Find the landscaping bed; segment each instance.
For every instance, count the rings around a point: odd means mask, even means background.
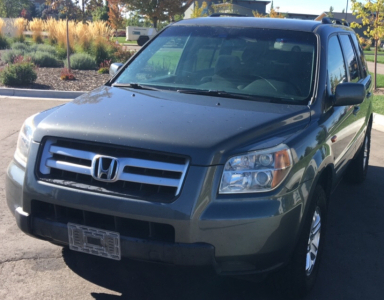
[[[37,79],[35,83],[28,85],[23,86],[19,86],[16,88],[37,89],[51,90],[70,91],[90,91],[102,85],[109,80],[109,74],[100,74],[95,70],[71,70],[76,79],[72,81],[65,81],[60,79],[61,72],[61,68],[37,68],[36,71],[37,75]],[[0,83],[0,87],[5,87],[4,85]]]
[[[46,20],[34,19],[27,24],[24,19],[19,18],[14,22],[20,25],[17,34],[14,38],[5,37],[0,31],[0,49],[8,49],[0,51],[0,87],[4,87],[67,91],[90,91],[104,84],[109,78],[109,67],[112,62],[126,62],[135,52],[120,45],[111,40],[112,32],[108,23],[101,21],[90,22],[86,24],[69,21],[68,29],[65,21],[50,19]],[[32,39],[26,40],[23,34],[26,26],[32,31]],[[70,52],[71,70],[68,70],[67,55],[67,48]],[[5,26],[0,17],[0,29]],[[67,40],[67,29],[71,33]]]

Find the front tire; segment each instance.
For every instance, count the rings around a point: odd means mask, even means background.
[[[287,266],[275,274],[274,283],[277,289],[285,298],[298,299],[306,295],[313,288],[318,273],[320,261],[323,249],[325,231],[326,209],[326,194],[322,186],[316,186],[307,216],[304,222],[302,232],[290,262]]]

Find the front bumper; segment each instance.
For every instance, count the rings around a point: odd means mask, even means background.
[[[214,175],[221,172],[221,167],[191,167],[185,182],[182,194],[174,203],[165,204],[125,199],[83,191],[76,189],[51,185],[37,180],[33,171],[33,161],[26,171],[14,161],[9,164],[6,179],[6,192],[8,205],[15,217],[19,228],[29,235],[58,244],[68,245],[67,220],[46,218],[34,213],[32,209],[34,201],[67,207],[78,211],[102,214],[116,218],[126,218],[149,222],[169,224],[175,229],[174,241],[160,241],[121,234],[121,249],[123,257],[156,262],[161,262],[178,265],[199,266],[212,265],[219,274],[238,274],[261,273],[276,269],[288,261],[295,245],[302,214],[302,204],[307,187],[302,186],[282,196],[278,195],[261,198],[256,201],[243,194],[240,199],[232,199],[228,196],[216,199],[216,191],[212,191],[212,184],[218,186],[218,176]],[[31,151],[38,151],[32,147]]]
[[[121,248],[121,256],[141,260],[166,263],[187,266],[196,266],[215,265],[214,254],[214,247],[211,245],[200,243],[193,244],[169,243],[144,240],[125,236],[120,236]],[[33,217],[18,208],[15,212],[15,216],[18,227],[24,232],[28,234],[57,244],[68,245],[68,235],[67,224],[42,219],[37,217]]]

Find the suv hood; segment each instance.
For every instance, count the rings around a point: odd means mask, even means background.
[[[149,91],[126,89],[103,86],[64,105],[55,110],[40,122],[34,134],[34,140],[40,143],[45,136],[59,137],[131,147],[190,156],[192,165],[206,165],[223,164],[229,156],[254,149],[255,145],[259,148],[272,147],[282,142],[291,134],[305,127],[310,122],[310,112],[307,106],[279,104],[177,93],[164,91]]]

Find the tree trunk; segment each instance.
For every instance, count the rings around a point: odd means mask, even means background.
[[[153,20],[152,18],[154,28],[157,29],[158,19],[158,17],[153,17]]]
[[[67,15],[66,20],[66,32],[67,48],[67,56],[68,70],[71,71],[70,58],[70,53],[69,36],[69,20]]]
[[[377,86],[377,58],[378,46],[379,40],[375,40],[375,47],[374,64],[374,90],[376,90]]]

